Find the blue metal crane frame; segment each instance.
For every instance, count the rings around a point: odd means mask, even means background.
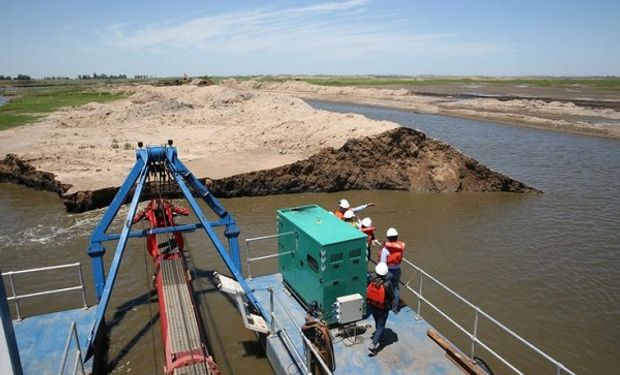
[[[88,254],[91,258],[95,289],[99,304],[94,324],[89,336],[87,358],[92,355],[95,337],[103,321],[127,242],[128,238],[144,237],[150,234],[161,234],[179,231],[184,232],[193,231],[199,228],[204,230],[235,279],[239,282],[249,301],[266,318],[265,311],[257,300],[243,276],[238,241],[239,230],[233,217],[210,192],[189,170],[177,157],[176,147],[169,141],[167,146],[153,146],[141,147],[136,150],[136,162],[91,236]],[[135,231],[131,229],[142,191],[147,177],[155,166],[164,167],[173,177],[198,220],[198,223]],[[107,230],[135,185],[133,196],[120,234],[106,234]],[[106,279],[103,258],[105,250],[102,242],[118,240],[109,272]],[[208,221],[189,187],[203,199],[219,219],[212,221]],[[226,226],[224,234],[228,241],[228,250],[213,229],[219,226]]]

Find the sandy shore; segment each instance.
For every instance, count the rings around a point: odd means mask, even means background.
[[[120,185],[134,162],[136,142],[142,141],[146,144],[164,144],[169,139],[173,139],[181,157],[198,176],[216,179],[247,172],[276,167],[304,159],[326,147],[340,147],[349,139],[377,134],[395,128],[397,124],[370,120],[360,115],[335,113],[313,109],[302,100],[285,94],[254,92],[219,86],[198,87],[193,86],[161,87],[142,86],[119,89],[136,91],[130,98],[104,104],[93,103],[52,113],[40,122],[3,131],[0,138],[0,149],[3,155],[12,153],[39,170],[53,173],[58,181],[72,186],[68,193]]]
[[[227,80],[222,83],[231,87],[269,92],[287,93],[301,98],[379,106],[409,110],[416,112],[513,124],[539,128],[573,132],[604,137],[620,138],[620,113],[617,109],[620,105],[620,101],[607,98],[596,101],[575,97],[572,101],[566,97],[561,99],[514,97],[516,96],[482,97],[458,91],[451,95],[449,91],[439,92],[430,92],[426,95],[417,94],[406,88],[395,89],[350,87],[330,87],[311,84],[299,81],[289,81],[281,83],[272,83],[249,80],[243,81]]]

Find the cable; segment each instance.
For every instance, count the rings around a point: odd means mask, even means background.
[[[153,326],[153,318],[151,302],[150,293],[149,279],[149,275],[147,261],[147,255],[148,250],[145,241],[144,243],[144,256],[145,276],[145,280],[147,301],[149,312],[149,322],[151,334],[152,344],[154,363],[154,374],[157,374],[159,367],[157,357],[158,359],[157,352],[155,346],[155,340]],[[144,225],[142,225],[142,226],[144,230]]]

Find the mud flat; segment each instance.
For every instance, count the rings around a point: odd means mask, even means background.
[[[416,112],[513,124],[537,128],[565,131],[603,137],[620,138],[620,98],[616,95],[606,96],[597,99],[581,97],[577,93],[560,95],[556,90],[537,90],[518,88],[517,93],[527,92],[541,95],[552,94],[558,97],[534,97],[498,91],[498,87],[492,90],[493,94],[485,94],[477,91],[485,91],[485,87],[425,87],[423,92],[416,92],[409,88],[332,87],[312,84],[301,81],[272,82],[251,80],[241,81],[232,80],[224,80],[222,84],[236,88],[271,92],[288,93],[302,98],[388,107],[409,110]]]
[[[291,95],[219,86],[193,86],[163,87],[141,86],[121,89],[135,92],[129,98],[103,104],[95,103],[60,110],[33,124],[2,131],[0,148],[6,156],[0,164],[0,180],[58,192],[70,212],[79,212],[105,206],[110,202],[135,160],[134,148],[137,140],[149,144],[161,144],[173,138],[181,157],[198,177],[202,177],[217,196],[259,195],[307,191],[333,191],[349,189],[391,189],[440,192],[485,191],[536,192],[536,190],[487,168],[448,145],[426,137],[423,133],[388,122],[370,120],[360,115],[335,113],[313,109],[302,100]]]

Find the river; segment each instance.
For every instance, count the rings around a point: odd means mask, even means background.
[[[421,115],[399,110],[331,103],[311,102],[312,106],[336,111],[361,113],[371,118],[393,121],[420,129],[432,137],[451,144],[492,168],[544,191],[542,195],[495,193],[436,194],[381,191],[358,191],[341,193],[284,195],[223,200],[223,204],[235,215],[242,230],[241,239],[274,233],[276,208],[315,203],[333,210],[339,198],[346,197],[354,204],[376,202],[364,214],[372,217],[382,235],[388,226],[395,226],[408,246],[408,257],[445,283],[579,374],[609,373],[620,364],[620,270],[620,141],[429,115]],[[0,232],[0,263],[3,271],[76,261],[90,264],[85,252],[90,232],[103,210],[75,215],[64,213],[62,204],[55,194],[34,191],[18,186],[0,184],[0,206],[3,216]],[[114,373],[154,373],[155,362],[161,365],[161,340],[157,325],[157,303],[147,304],[144,296],[149,286],[150,269],[145,270],[144,243],[134,240],[128,247],[107,319],[113,324],[110,357]],[[212,342],[227,353],[215,350],[219,365],[236,373],[268,374],[271,368],[249,332],[240,327],[240,320],[229,302],[213,290],[207,271],[223,267],[201,233],[187,235],[194,262],[199,270],[197,283],[204,287],[202,311],[207,310],[217,323],[208,322]],[[485,323],[478,327],[481,339],[489,341],[502,353],[508,353],[526,373],[555,373],[539,358],[493,330]],[[440,307],[462,316],[459,320],[469,327],[473,324],[472,313],[430,288],[427,295],[435,296]],[[470,347],[446,322],[423,307],[423,316],[458,343]],[[54,308],[79,304],[79,296],[66,296],[54,300]],[[33,301],[22,306],[27,314],[49,308],[51,304]],[[253,268],[256,272],[274,271],[273,263]],[[256,252],[272,252],[276,247],[262,246]],[[490,361],[498,372],[503,374],[501,366]],[[62,283],[65,277],[56,276],[55,282]],[[149,320],[155,321],[154,329],[150,329]]]

